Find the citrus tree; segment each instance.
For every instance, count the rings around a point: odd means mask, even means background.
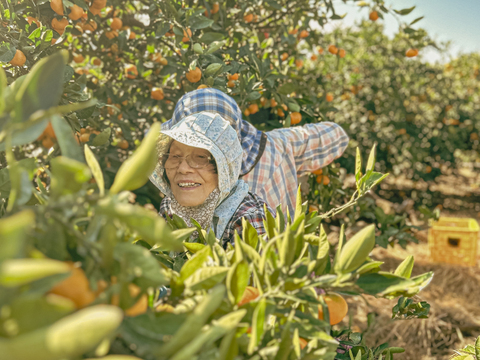
[[[8,359],[60,359],[95,358],[114,359],[115,354],[127,355],[126,359],[248,359],[306,358],[317,359],[369,359],[390,358],[401,349],[384,344],[370,349],[359,334],[345,328],[331,328],[346,316],[348,311],[344,296],[366,294],[400,300],[394,309],[394,318],[426,317],[429,305],[409,300],[430,282],[433,274],[427,273],[412,277],[413,257],[406,258],[393,273],[381,271],[380,263],[367,257],[375,245],[375,226],[367,226],[347,241],[342,230],[338,247],[331,248],[321,223],[340,209],[321,214],[307,213],[299,191],[295,214],[285,215],[278,209],[274,218],[268,211],[264,223],[268,234],[260,237],[252,226],[245,221],[242,234],[236,234],[235,245],[221,246],[213,234],[198,227],[199,239],[193,243],[189,237],[195,229],[188,229],[182,219],[175,217],[167,223],[154,212],[134,203],[133,192],[147,182],[157,160],[155,149],[160,123],[155,123],[135,152],[119,167],[110,188],[106,188],[102,168],[88,143],[81,150],[74,143],[74,133],[64,115],[92,106],[92,102],[57,105],[62,95],[67,53],[61,52],[40,60],[23,80],[7,87],[4,74],[0,72],[4,124],[2,134],[8,166],[1,170],[3,214],[0,224],[0,353]],[[13,145],[47,135],[49,121],[63,155],[49,153],[49,167],[31,157],[17,160]],[[386,176],[373,170],[375,160],[372,154],[364,169],[357,156],[357,195],[345,206],[350,206]],[[40,177],[35,177],[36,188],[31,181],[38,172],[46,174],[49,186],[45,188]]]

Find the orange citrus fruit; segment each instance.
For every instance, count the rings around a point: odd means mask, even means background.
[[[282,52],[281,59],[283,61],[285,61],[288,57],[288,53],[284,52],[283,54]]]
[[[83,133],[85,134],[81,134],[80,137],[80,141],[83,143],[85,143],[89,141],[90,135],[89,133]]]
[[[328,176],[324,175],[319,175],[318,177],[317,175],[316,182],[320,184],[323,183],[323,185],[327,186],[330,182],[330,180]]]
[[[198,86],[197,89],[203,89],[208,88],[208,86],[204,84],[202,84]]]
[[[67,278],[58,284],[53,287],[50,291],[50,293],[68,298],[74,302],[77,308],[81,308],[85,307],[91,303],[95,300],[95,293],[91,290],[88,279],[83,271],[80,267],[76,267],[72,262],[67,262],[71,268],[72,274]]]
[[[80,19],[84,14],[84,10],[80,7],[78,5],[74,5],[70,8],[70,12],[68,16],[70,19],[75,21],[76,20]]]
[[[294,28],[292,30],[291,28],[288,32],[289,34],[294,35],[298,33],[298,29]]]
[[[53,140],[51,138],[47,137],[42,140],[42,146],[46,148],[47,149],[51,148],[54,144]]]
[[[306,339],[300,338],[299,339],[300,346],[302,350],[307,346],[308,342]]]
[[[110,28],[113,30],[120,30],[122,28],[123,24],[122,20],[119,18],[113,18],[111,24],[110,23]]]
[[[188,27],[187,29],[183,31],[183,35],[182,42],[189,42],[192,36],[192,32]]]
[[[252,14],[248,14],[244,16],[244,21],[248,23],[253,21],[254,17],[254,15]]]
[[[148,298],[147,294],[143,294],[137,302],[131,307],[126,310],[125,311],[125,315],[132,317],[134,317],[142,314],[146,312],[148,308]],[[139,294],[141,290],[137,285],[133,284],[129,284],[128,286],[131,297],[135,297]]]
[[[128,64],[125,68],[125,73],[127,78],[131,79],[135,79],[138,75],[138,71],[135,65],[131,64]]]
[[[338,49],[335,45],[331,44],[330,46],[329,44],[328,50],[330,53],[336,55],[338,53]]]
[[[64,15],[63,1],[61,0],[51,0],[50,5],[53,11],[59,15]]]
[[[322,175],[323,173],[323,169],[318,169],[313,171],[312,170],[312,174],[317,175]]]
[[[75,55],[73,58],[73,61],[76,63],[82,63],[84,60],[84,56],[80,54],[79,55]]]
[[[326,101],[328,102],[332,102],[334,98],[333,95],[334,94],[328,93],[327,93],[326,97]]]
[[[304,62],[302,62],[304,61],[300,59],[296,59],[295,62],[296,67],[299,69],[302,67]]]
[[[369,15],[369,19],[373,21],[376,21],[379,17],[378,12],[376,11],[372,11]]]
[[[250,105],[249,105],[248,109],[250,112],[250,114],[254,114],[258,112],[259,108],[257,104],[252,104]]]
[[[338,54],[338,55],[340,58],[344,58],[346,54],[346,51],[343,49],[339,49]]]
[[[162,100],[164,97],[164,93],[162,88],[154,87],[151,91],[151,98],[155,100]]]
[[[97,28],[97,23],[92,19],[82,25],[83,30],[86,31],[90,31],[92,32],[96,30]]]
[[[277,108],[277,114],[278,116],[283,117],[285,116],[283,109],[279,108],[278,110]]]
[[[336,293],[329,293],[322,296],[327,306],[329,311],[330,325],[334,325],[339,323],[346,316],[348,312],[348,305],[344,298],[340,295]],[[323,315],[323,310],[322,306],[319,306],[319,319],[323,320],[324,316]]]
[[[302,30],[299,35],[300,38],[305,38],[309,36],[309,32],[306,30]]]
[[[127,140],[123,139],[116,145],[122,149],[128,149],[129,145]]]
[[[323,54],[324,50],[322,47],[318,47],[317,50],[320,55]]]
[[[238,80],[239,78],[239,74],[237,73],[231,75],[227,75],[229,81],[230,80]]]
[[[249,116],[250,115],[250,111],[247,109],[245,109],[243,113],[245,116]]]
[[[301,119],[302,119],[302,115],[298,112],[293,112],[290,114],[291,120],[291,124],[294,125],[300,123]]]
[[[219,3],[217,2],[213,4],[211,11],[212,14],[216,14],[219,10]]]
[[[55,18],[53,18],[51,22],[51,25],[53,29],[61,35],[63,34],[65,28],[68,24],[68,20],[64,18],[60,19],[62,20],[58,20]]]
[[[196,67],[195,70],[190,70],[186,75],[187,80],[192,83],[196,83],[196,82],[200,81],[202,74],[200,68]]]
[[[316,61],[318,59],[317,55],[313,54],[312,54],[310,58],[312,61]]]
[[[411,48],[407,50],[405,54],[407,55],[405,56],[412,58],[410,57],[414,57],[418,55],[418,50],[413,48]]]
[[[273,97],[271,100],[270,98],[270,103],[271,107],[275,107],[277,106],[277,102]]]
[[[26,58],[24,54],[21,50],[17,49],[13,59],[10,62],[11,65],[16,66],[22,66],[25,64]]]

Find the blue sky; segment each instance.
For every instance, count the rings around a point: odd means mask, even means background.
[[[480,52],[480,0],[385,0],[387,8],[401,9],[416,6],[412,13],[401,18],[407,21],[411,21],[423,15],[424,19],[412,26],[415,28],[423,28],[427,31],[431,38],[437,41],[451,41],[450,55],[455,58],[459,53],[474,52]],[[357,20],[368,18],[369,8],[360,8],[354,5],[345,5],[342,1],[336,0],[334,3],[339,14],[347,13],[347,16],[342,20],[344,26],[353,25]],[[398,24],[395,18],[391,15],[386,15],[384,20],[378,19],[385,24],[385,31],[387,35],[391,35],[398,30]],[[427,61],[435,62],[440,60],[440,56],[435,49],[426,49],[422,51],[422,57]],[[332,24],[338,24],[336,21]]]

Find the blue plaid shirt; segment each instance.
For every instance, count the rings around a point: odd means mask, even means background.
[[[266,132],[267,140],[263,154],[257,164],[255,164],[259,151],[262,133],[247,121],[243,120],[241,111],[233,98],[218,90],[209,88],[192,91],[184,95],[176,105],[172,119],[161,125],[163,129],[169,128],[172,124],[179,122],[185,116],[202,111],[208,111],[217,113],[230,123],[237,133],[243,148],[243,155],[241,172],[242,178],[249,186],[250,192],[257,194],[272,208],[276,208],[280,204],[284,213],[288,210],[293,215],[295,208],[295,202],[298,185],[297,177],[306,172],[310,172],[326,166],[342,155],[348,144],[349,138],[343,129],[337,124],[330,122],[323,122],[274,130]]]

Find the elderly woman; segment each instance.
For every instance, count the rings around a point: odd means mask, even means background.
[[[248,191],[248,185],[239,178],[243,153],[237,134],[230,124],[219,115],[208,112],[201,112],[187,116],[167,130],[161,131],[158,142],[159,161],[151,180],[165,196],[160,205],[160,214],[165,217],[175,214],[182,218],[189,226],[193,226],[191,219],[196,220],[204,230],[213,230],[217,238],[222,240],[224,247],[228,242],[233,243],[235,229],[241,234],[243,217],[250,222],[260,235],[266,233],[263,224],[265,202],[254,194]]]

